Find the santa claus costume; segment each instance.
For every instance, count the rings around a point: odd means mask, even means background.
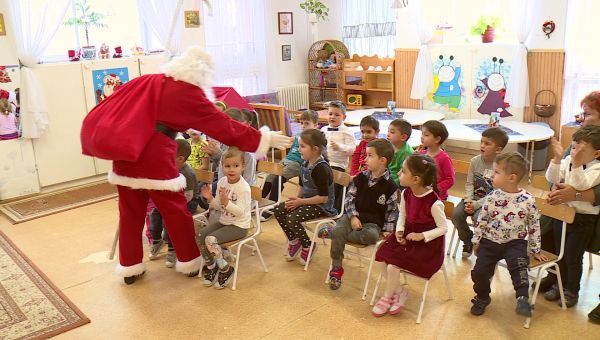
[[[145,75],[131,80],[94,108],[85,118],[81,132],[83,154],[113,161],[113,168],[108,175],[109,182],[117,185],[119,197],[119,262],[117,271],[129,285],[144,273],[142,234],[148,201],[150,197],[161,212],[176,251],[177,260],[176,271],[195,277],[200,268],[200,253],[195,241],[192,215],[188,212],[183,191],[187,182],[175,166],[176,149],[175,134],[193,128],[227,145],[236,146],[244,151],[265,154],[270,147],[284,147],[290,144],[289,138],[270,132],[261,132],[236,122],[215,107],[208,97],[212,95],[211,87],[213,66],[210,56],[199,47],[193,47],[164,66],[161,74]]]

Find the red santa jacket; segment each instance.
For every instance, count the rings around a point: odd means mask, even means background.
[[[239,147],[243,151],[254,152],[258,148],[261,138],[260,132],[233,120],[214,106],[207,98],[201,88],[189,83],[175,80],[162,74],[153,74],[139,77],[127,83],[92,110],[85,118],[82,126],[81,135],[82,150],[84,154],[104,159],[113,160],[113,170],[109,175],[109,182],[137,189],[146,189],[178,191],[185,187],[185,179],[180,175],[175,163],[177,147],[174,141],[162,133],[155,130],[156,123],[160,123],[176,131],[184,131],[191,127],[225,144]]]

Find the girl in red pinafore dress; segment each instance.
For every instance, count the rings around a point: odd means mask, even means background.
[[[379,317],[388,313],[392,315],[400,313],[409,293],[399,285],[399,276],[401,270],[410,272],[420,277],[428,279],[442,267],[444,259],[444,236],[447,230],[447,226],[443,203],[439,199],[437,193],[437,171],[435,161],[427,155],[413,154],[405,160],[400,175],[400,186],[407,188],[401,193],[401,201],[399,205],[399,216],[396,228],[396,233],[389,235],[376,253],[376,261],[382,262],[382,272],[387,274],[387,286],[384,294],[373,308],[372,314]]]

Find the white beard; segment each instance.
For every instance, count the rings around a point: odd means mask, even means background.
[[[103,89],[104,96],[107,97],[113,93],[114,91],[114,86],[110,85],[105,85]]]

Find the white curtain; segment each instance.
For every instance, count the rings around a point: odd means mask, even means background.
[[[144,23],[157,38],[165,49],[169,40],[169,35],[171,31],[174,13],[179,9],[179,12],[176,19],[174,31],[170,41],[170,45],[167,50],[173,55],[179,54],[180,50],[180,45],[182,33],[182,12],[178,6],[179,0],[137,0],[138,9],[140,17]]]
[[[432,77],[433,79],[433,71],[430,53],[428,47],[428,43],[431,39],[433,35],[433,30],[422,14],[422,0],[411,0],[408,7],[416,21],[416,28],[418,37],[420,44],[420,48],[417,59],[415,69],[412,85],[410,98],[415,99],[423,99],[427,94],[433,90]]]
[[[235,88],[242,96],[265,93],[267,88],[267,70],[266,66],[264,18],[264,0],[221,0],[212,2],[212,17],[207,10],[203,11],[204,15],[206,48],[213,58],[215,63],[215,86],[230,86]]]
[[[561,124],[567,123],[574,120],[573,115],[581,112],[580,103],[581,99],[590,92],[600,90],[600,46],[591,40],[597,28],[597,14],[600,10],[600,2],[596,0],[568,0],[565,47],[566,56],[565,65],[565,81],[561,113]]]
[[[512,107],[521,108],[528,106],[529,98],[527,55],[527,47],[525,44],[532,30],[533,23],[539,22],[534,17],[536,12],[534,9],[536,0],[518,0],[512,2],[513,8],[514,21],[517,26],[517,37],[519,45],[513,55],[512,75],[509,79],[506,96],[508,102]]]
[[[10,15],[7,19],[14,33],[14,39],[16,44],[17,56],[22,65],[20,78],[22,91],[20,95],[21,107],[21,118],[22,138],[40,138],[48,126],[48,112],[44,95],[39,82],[33,71],[48,45],[64,20],[66,12],[72,5],[72,0],[55,0],[35,1],[39,6],[34,8],[31,0],[8,0]]]
[[[348,48],[350,54],[366,55],[370,56],[376,54],[380,57],[393,57],[396,39],[396,20],[395,11],[392,7],[393,0],[345,0],[342,2],[343,12],[343,42]]]

